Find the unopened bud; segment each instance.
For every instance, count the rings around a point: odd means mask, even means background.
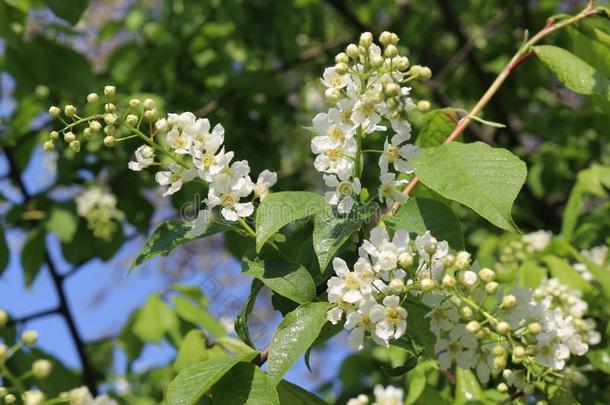
[[[87,102],[91,104],[92,103],[96,103],[99,99],[98,95],[95,93],[90,93],[87,97]]]
[[[517,346],[513,349],[512,356],[512,361],[517,364],[523,361],[524,358],[526,353],[525,349],[521,346]]]
[[[115,124],[117,120],[117,116],[115,114],[111,113],[108,113],[104,115],[104,119],[105,123],[109,125],[113,125]]]
[[[345,63],[345,64],[349,63],[349,59],[348,55],[344,52],[341,52],[335,56],[335,62],[338,63]]]
[[[360,53],[358,46],[354,44],[349,44],[346,49],[346,53],[349,57],[354,59],[359,57]]]
[[[349,66],[345,63],[341,62],[335,64],[335,71],[339,74],[345,74],[348,70]]]
[[[468,270],[468,271],[463,272],[461,278],[461,282],[462,286],[466,288],[470,288],[474,287],[477,283],[478,281],[478,277],[476,273],[472,271]]]
[[[80,150],[80,142],[77,140],[73,140],[75,141],[70,142],[69,146],[72,151],[76,153],[78,153]]]
[[[104,95],[110,97],[114,96],[116,92],[116,87],[114,86],[108,85],[104,87]]]
[[[45,359],[40,359],[33,362],[31,370],[34,376],[39,379],[43,379],[47,378],[50,374],[52,369],[52,363]]]
[[[21,338],[25,345],[30,346],[31,346],[35,345],[38,340],[39,335],[37,334],[39,333],[33,330],[27,330],[22,333]]]
[[[499,285],[497,282],[493,281],[491,282],[486,283],[485,288],[485,289],[488,294],[492,294],[496,293],[497,289],[498,289]]]
[[[394,62],[393,62],[397,69],[401,71],[405,71],[409,66],[409,61],[407,57],[403,56],[394,59]]]
[[[0,386],[0,399],[5,397],[8,393],[8,391],[6,387],[4,387]]]
[[[112,103],[106,103],[104,106],[106,112],[109,113],[115,112],[117,109],[116,105]]]
[[[92,137],[93,134],[93,130],[89,127],[84,129],[83,134],[84,138],[88,139]]]
[[[155,108],[155,104],[154,100],[150,98],[146,98],[143,102],[142,104],[145,109],[147,110],[151,110]]]
[[[432,77],[432,73],[430,68],[425,66],[422,66],[420,70],[418,76],[420,79],[424,80],[428,80]]]
[[[135,99],[130,99],[129,104],[131,108],[136,108],[140,105],[140,101],[141,100],[133,98]]]
[[[116,131],[116,127],[112,125],[108,125],[104,127],[104,133],[107,135],[114,135]]]
[[[502,373],[502,377],[507,380],[510,378],[513,372],[511,369],[504,369]]]
[[[384,94],[389,97],[393,97],[397,96],[400,92],[401,89],[399,84],[395,83],[391,82],[393,83],[389,83],[384,86]]]
[[[479,322],[477,321],[471,321],[466,325],[466,329],[469,333],[473,334],[477,334],[481,329],[481,326]]]
[[[105,137],[103,141],[105,146],[110,147],[114,146],[116,142],[116,140],[113,135],[109,135]]]
[[[498,356],[494,358],[493,363],[493,367],[496,369],[504,369],[502,368],[506,367],[506,357],[502,356]]]
[[[60,115],[61,111],[57,106],[51,106],[48,111],[50,116],[54,118],[58,117]]]
[[[433,289],[435,285],[433,280],[428,278],[425,278],[421,280],[421,287],[424,292],[428,292],[432,290]]]
[[[506,322],[504,321],[500,321],[496,326],[496,331],[501,335],[507,335],[509,332],[510,334],[511,329],[510,325]]]
[[[76,137],[74,133],[70,131],[66,133],[64,133],[64,140],[66,143],[70,143],[75,140],[76,140]]]
[[[443,286],[448,287],[454,287],[456,284],[456,280],[453,276],[449,275],[444,275],[442,279],[442,282]]]
[[[510,294],[503,297],[501,306],[506,309],[510,309],[515,307],[517,303],[517,299],[514,295]]]
[[[384,58],[380,56],[376,55],[370,58],[370,63],[373,68],[378,68],[384,65]]]
[[[390,282],[388,287],[390,291],[394,294],[400,294],[403,292],[404,288],[404,283],[401,279],[397,278],[395,278]]]
[[[499,383],[496,388],[498,392],[503,393],[509,392],[508,391],[509,388],[508,388],[507,384],[503,383]]]
[[[153,121],[155,120],[157,116],[157,113],[156,109],[152,108],[154,109],[146,110],[144,113],[144,118],[149,121]]]
[[[372,44],[373,38],[372,34],[369,32],[365,32],[361,34],[359,40],[359,45],[360,45],[367,48]]]
[[[540,332],[541,334],[542,329],[540,324],[536,322],[535,322],[528,324],[528,332],[532,334],[533,335],[538,335]]]
[[[457,269],[461,271],[466,270],[470,268],[470,264],[471,256],[469,252],[464,251],[460,251],[456,256],[454,265],[458,268]]]
[[[382,45],[386,45],[390,44],[392,39],[392,35],[390,32],[386,31],[385,31],[381,33],[379,37],[379,41]]]
[[[64,114],[68,117],[72,117],[77,113],[77,109],[75,106],[71,105],[66,105],[64,108]]]
[[[387,45],[384,51],[384,55],[389,58],[393,58],[397,56],[398,56],[398,50],[396,46],[391,44],[389,45]]]
[[[49,138],[52,140],[58,139],[59,135],[60,134],[56,131],[51,131],[49,134]]]
[[[4,398],[4,402],[8,405],[14,404],[16,401],[16,397],[12,394],[7,394]]]
[[[327,88],[325,92],[325,96],[328,101],[332,103],[337,102],[342,97],[340,92],[338,89],[332,88]]]
[[[440,259],[444,267],[449,267],[453,266],[455,259],[454,255],[448,254],[446,255]]]
[[[126,117],[126,122],[128,126],[134,127],[138,122],[138,118],[136,115],[130,114]]]
[[[472,318],[474,314],[472,309],[470,307],[466,306],[460,308],[460,315],[465,319],[470,319]]]
[[[483,282],[487,283],[493,281],[495,276],[495,272],[492,270],[488,268],[482,268],[479,272],[479,277]]]
[[[89,126],[92,130],[97,132],[97,131],[101,130],[102,126],[100,122],[98,121],[91,121],[89,125]]]
[[[50,140],[43,143],[43,149],[46,151],[51,151],[55,149],[55,145],[54,145],[53,141]]]
[[[398,258],[398,265],[404,269],[410,268],[413,264],[413,258],[412,254],[406,252],[401,254],[400,254]]]

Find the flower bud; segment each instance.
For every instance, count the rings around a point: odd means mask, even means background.
[[[540,324],[536,322],[534,322],[529,324],[527,329],[529,333],[530,333],[533,335],[538,335],[540,332],[541,334],[542,329]]]
[[[25,391],[22,395],[22,398],[24,405],[41,405],[45,400],[45,396],[41,391],[27,390],[29,391]]]
[[[156,121],[155,126],[156,130],[163,132],[167,131],[169,126],[167,120],[164,118],[163,118]]]
[[[376,55],[370,58],[370,63],[373,68],[378,68],[384,65],[384,58],[380,56]]]
[[[386,45],[391,44],[392,39],[392,35],[390,32],[386,31],[385,31],[381,33],[378,39],[379,41],[382,45]]]
[[[328,88],[325,92],[325,96],[328,101],[332,103],[336,102],[341,98],[341,94],[339,90],[334,88]]]
[[[501,345],[497,344],[493,347],[492,352],[495,356],[504,356],[506,353],[505,348]]]
[[[130,114],[126,117],[126,122],[128,126],[134,127],[136,126],[138,122],[138,118],[136,115]]]
[[[398,258],[398,263],[401,268],[405,269],[410,268],[413,264],[413,258],[412,254],[411,254],[407,252],[400,254]]]
[[[446,255],[440,259],[444,267],[449,267],[453,266],[455,259],[454,255],[448,254]]]
[[[393,58],[397,56],[398,56],[398,50],[396,46],[391,44],[387,46],[384,51],[384,55],[389,58]]]
[[[146,98],[143,102],[142,104],[145,109],[147,110],[151,110],[155,108],[155,101],[150,98]]]
[[[97,132],[97,131],[101,130],[102,126],[100,122],[95,120],[89,123],[89,126],[92,130]]]
[[[35,345],[38,340],[39,335],[37,334],[39,333],[33,330],[25,330],[21,335],[21,339],[25,345],[30,346],[31,346]]]
[[[522,362],[524,358],[526,353],[525,349],[521,346],[517,346],[513,349],[512,356],[512,361],[517,364],[521,363]]]
[[[493,281],[495,276],[495,272],[492,270],[488,268],[484,268],[480,270],[478,274],[480,279],[484,282],[487,283]]]
[[[96,103],[99,99],[98,95],[95,93],[90,93],[87,97],[87,102],[91,104],[94,103]]]
[[[129,104],[131,108],[137,108],[140,104],[140,100],[138,99],[132,98],[134,99],[130,99]]]
[[[109,135],[105,137],[103,141],[105,146],[110,147],[114,146],[116,142],[116,140],[113,135]]]
[[[488,294],[494,294],[497,290],[499,286],[500,285],[496,282],[493,281],[485,284],[485,289]]]
[[[421,280],[421,287],[424,292],[428,292],[432,290],[434,287],[434,282],[432,279],[428,278],[425,278]]]
[[[107,135],[114,135],[116,131],[116,127],[112,125],[108,125],[104,127],[104,133]]]
[[[390,282],[388,287],[390,291],[394,294],[400,294],[403,292],[404,288],[404,283],[401,279],[397,278],[395,278]]]
[[[341,52],[335,56],[335,62],[338,63],[345,63],[345,64],[349,63],[349,59],[348,55],[344,52]]]
[[[109,113],[115,112],[117,109],[116,105],[112,103],[106,103],[104,106],[106,112]]]
[[[7,358],[8,354],[8,348],[5,344],[1,343],[0,344],[0,362],[4,361]]]
[[[59,133],[56,131],[51,131],[49,134],[49,138],[52,140],[54,140],[58,138],[59,137]]]
[[[49,115],[54,118],[56,118],[60,115],[61,111],[57,106],[51,106],[48,111]]]
[[[470,321],[466,326],[466,330],[470,333],[473,334],[477,334],[481,329],[481,327],[480,322],[472,320],[474,321]]]
[[[70,142],[69,146],[73,152],[78,153],[80,150],[80,142],[77,140],[73,140],[75,141]]]
[[[345,63],[341,62],[342,63],[336,63],[335,66],[335,71],[339,74],[345,74],[348,70],[349,66]]]
[[[146,110],[144,113],[144,118],[149,121],[153,121],[155,120],[157,116],[157,113],[156,109],[152,108],[154,109]]]
[[[515,307],[517,303],[517,299],[514,295],[510,294],[505,296],[504,296],[502,300],[502,307],[506,309],[510,309]]]
[[[423,80],[428,80],[431,78],[432,74],[431,69],[428,67],[424,67],[426,66],[422,67],[421,68],[419,72],[418,77]]]
[[[476,273],[472,271],[468,270],[463,273],[462,272],[461,283],[464,288],[470,288],[474,287],[477,283],[478,281],[478,277]]]
[[[466,270],[470,268],[470,264],[471,256],[469,252],[464,251],[460,251],[456,256],[454,265],[458,268],[457,269],[461,271]]]
[[[16,402],[16,397],[12,394],[7,394],[4,398],[4,402],[8,405],[13,404]]]
[[[506,357],[502,356],[498,356],[494,358],[493,363],[493,367],[496,369],[504,369],[502,368],[506,367]]]
[[[1,309],[0,310],[0,328],[3,328],[8,323],[9,317],[8,313],[5,310]]]
[[[409,66],[409,61],[407,57],[403,56],[395,58],[395,61],[393,62],[396,68],[401,71],[405,71]]]
[[[93,130],[89,127],[84,129],[83,134],[85,139],[89,139],[91,138],[93,134]]]
[[[67,143],[69,143],[77,139],[76,138],[75,134],[73,132],[69,131],[70,132],[64,133],[64,141]]]
[[[351,58],[355,59],[359,57],[360,53],[358,46],[354,44],[349,44],[346,49],[346,54]]]
[[[64,114],[68,117],[73,117],[77,112],[77,110],[75,106],[71,105],[66,105],[64,109]]]
[[[399,42],[399,38],[397,34],[393,33],[391,33],[390,43],[394,45],[395,45]]]
[[[465,319],[470,319],[472,318],[474,314],[472,309],[470,307],[466,306],[460,308],[460,315]]]
[[[456,280],[453,276],[449,275],[444,275],[442,279],[442,285],[446,287],[454,287],[456,284]]]
[[[425,100],[420,100],[417,104],[417,108],[420,112],[424,113],[430,110],[431,106],[431,104],[429,101]]]
[[[496,331],[501,335],[506,335],[510,333],[511,329],[510,325],[506,322],[504,321],[500,321],[496,326]]]
[[[365,32],[361,34],[359,40],[359,45],[360,45],[367,48],[372,44],[373,38],[372,34],[369,32]]]
[[[503,393],[509,392],[508,391],[509,388],[508,388],[507,384],[503,383],[499,383],[496,388],[498,392]]]
[[[51,151],[55,149],[55,145],[54,145],[53,141],[50,140],[43,143],[43,149],[46,151]]]
[[[116,87],[114,86],[108,85],[104,87],[104,95],[110,97],[114,96],[116,92]]]
[[[40,359],[33,362],[31,370],[34,376],[38,379],[43,379],[47,378],[50,374],[52,369],[52,363],[45,359]]]
[[[8,393],[8,392],[7,388],[0,386],[0,399],[5,397]]]
[[[391,82],[393,83],[389,83],[384,86],[384,94],[389,97],[394,97],[400,94],[401,89],[399,84],[395,83]]]
[[[504,369],[502,373],[502,377],[507,380],[510,378],[513,372],[511,369]]]

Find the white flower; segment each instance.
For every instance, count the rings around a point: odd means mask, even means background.
[[[369,399],[366,395],[362,394],[361,393],[358,397],[349,399],[347,403],[347,405],[368,405],[369,401]]]
[[[361,301],[357,311],[354,311],[348,314],[346,320],[345,327],[350,333],[348,342],[351,348],[355,350],[362,350],[364,338],[366,332],[372,332],[375,325],[371,320],[370,315],[371,310],[377,303],[374,299],[370,297]],[[375,339],[376,335],[372,335],[373,339]],[[384,344],[382,341],[380,344]]]
[[[521,324],[530,320],[534,321],[536,317],[542,315],[541,306],[539,309],[539,304],[533,300],[533,292],[528,289],[513,289],[510,294],[516,298],[516,304],[508,308],[503,307],[500,311],[503,320],[509,323],[512,329],[517,329]]]
[[[323,77],[321,81],[327,88],[340,89],[346,87],[348,84],[350,77],[348,74],[339,74],[334,67],[329,67],[324,70]]]
[[[403,203],[408,198],[397,188],[408,183],[408,180],[396,180],[396,175],[393,173],[385,173],[380,176],[380,180],[381,184],[378,192],[380,201],[388,206],[390,206],[395,202]]]
[[[198,174],[197,170],[193,169],[186,169],[179,165],[173,163],[169,165],[169,171],[160,171],[155,174],[155,179],[161,186],[169,185],[169,187],[163,195],[164,196],[171,195],[179,191],[184,183],[193,180]]]
[[[366,133],[370,133],[379,130],[383,130],[387,129],[378,125],[382,118],[378,111],[378,109],[382,106],[379,95],[381,91],[380,85],[368,91],[358,99],[354,106],[353,113],[351,118],[354,123],[362,126]]]
[[[336,175],[322,175],[326,185],[335,189],[334,191],[329,191],[325,193],[325,200],[331,205],[337,206],[337,211],[341,214],[346,214],[350,213],[355,203],[354,196],[359,194],[361,190],[361,185],[358,178],[351,180],[338,178]]]
[[[167,141],[169,146],[174,149],[174,152],[178,154],[190,154],[190,150],[193,140],[192,135],[185,131],[181,131],[178,127],[173,127],[167,134]]]
[[[224,172],[216,176],[210,186],[208,197],[210,207],[221,206],[221,214],[227,221],[236,221],[241,217],[248,217],[253,213],[254,207],[252,202],[244,203],[240,203],[240,198],[246,197],[252,193],[254,185],[248,175],[249,171],[249,167],[246,161],[234,162],[230,168],[228,173]]]
[[[345,123],[343,113],[339,109],[331,108],[328,113],[320,113],[315,116],[313,120],[313,124],[314,128],[319,135],[315,136],[311,141],[312,147],[318,150],[326,149],[339,146],[348,139],[350,139],[354,137],[355,132],[353,123]]]
[[[477,340],[473,335],[467,332],[464,324],[458,324],[450,331],[448,339],[438,339],[435,345],[435,351],[438,355],[440,367],[445,370],[451,367],[453,360],[458,367],[466,369],[472,368],[475,362],[476,354],[476,349],[478,345]]]
[[[373,266],[376,271],[387,271],[395,269],[398,261],[402,254],[411,253],[409,245],[409,236],[407,231],[401,229],[396,231],[391,241],[386,229],[382,227],[376,227],[371,230],[369,239],[363,241],[361,248],[366,254],[370,255],[373,261]]]
[[[88,388],[84,386],[70,390],[68,396],[70,405],[89,405],[93,401],[93,397]]]
[[[313,165],[318,171],[328,173],[335,173],[340,177],[347,178],[352,176],[354,165],[354,158],[357,151],[357,145],[355,139],[347,139],[345,142],[334,147],[329,144],[325,144],[321,146],[312,144],[312,152],[317,155]]]
[[[128,169],[135,171],[139,171],[150,166],[154,164],[154,152],[153,148],[147,145],[141,145],[135,152],[136,160],[128,162]]]
[[[417,236],[415,242],[416,247],[421,258],[427,262],[433,262],[442,258],[448,254],[449,247],[446,241],[439,241],[431,235],[429,231],[427,231],[422,235]]]
[[[553,235],[550,231],[539,230],[535,232],[533,232],[523,236],[522,239],[532,250],[536,251],[540,251],[544,250],[550,241]]]
[[[565,365],[565,360],[569,358],[570,352],[567,346],[563,344],[555,334],[550,332],[545,332],[537,335],[537,342],[535,346],[535,360],[542,365],[558,370],[562,370]]]
[[[404,401],[403,397],[405,392],[402,389],[391,386],[389,386],[384,389],[381,385],[377,385],[374,389],[375,401],[372,405],[403,405]]]
[[[415,167],[408,161],[415,158],[421,153],[416,146],[410,144],[406,144],[402,146],[398,146],[395,144],[390,142],[386,139],[384,146],[384,150],[379,159],[379,165],[381,169],[381,173],[387,173],[388,171],[389,164],[393,165],[395,170],[405,173],[411,173],[415,171]]]
[[[406,320],[408,314],[406,309],[400,306],[400,297],[392,295],[384,297],[383,301],[383,305],[378,304],[373,307],[370,312],[370,319],[376,324],[374,334],[381,341],[385,342],[385,346],[387,346],[390,339],[395,339],[399,338],[405,334],[407,325]]]
[[[23,393],[22,398],[24,405],[40,405],[44,403],[45,401],[45,396],[41,391],[37,391],[29,390]]]
[[[98,209],[102,209],[110,213],[109,217],[118,219],[122,216],[116,208],[117,202],[116,196],[103,190],[102,188],[94,186],[88,188],[75,197],[75,201],[78,215],[82,217],[87,217],[92,210]]]
[[[364,272],[351,272],[348,267],[346,262],[342,259],[337,257],[333,259],[333,269],[337,275],[330,278],[327,283],[328,289],[328,299],[330,303],[344,301],[348,303],[356,303],[362,299],[364,295],[371,292],[371,280]]]
[[[486,384],[489,382],[492,367],[495,356],[494,354],[482,347],[481,350],[477,352],[477,356],[475,358],[475,365],[474,367],[478,378],[481,383]]]
[[[430,318],[430,329],[435,335],[440,336],[443,331],[451,331],[459,321],[460,317],[455,307],[444,296],[436,294],[427,294],[423,299],[424,303],[433,308],[426,316],[426,318]]]
[[[190,223],[191,228],[187,234],[187,237],[193,238],[199,236],[203,234],[207,231],[209,225],[212,219],[212,211],[208,209],[204,209],[199,211],[196,219]]]
[[[268,195],[271,187],[276,184],[277,180],[277,173],[265,170],[258,175],[257,181],[254,187],[254,192],[257,197],[262,200]]]

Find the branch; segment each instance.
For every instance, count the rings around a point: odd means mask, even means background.
[[[470,124],[489,102],[511,73],[526,59],[525,57],[530,51],[531,47],[550,34],[562,28],[575,23],[581,20],[603,12],[603,9],[593,8],[590,3],[585,9],[575,16],[560,21],[556,23],[553,18],[549,19],[545,27],[541,30],[528,41],[522,45],[496,78],[491,85],[468,114],[460,119],[456,127],[443,143],[446,144],[453,142]],[[415,187],[419,181],[416,175],[403,190],[403,194],[408,196]],[[401,204],[396,202],[386,211],[386,216],[394,216]]]

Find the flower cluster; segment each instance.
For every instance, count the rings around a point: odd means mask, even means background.
[[[371,404],[369,397],[366,395],[362,394],[355,398],[350,399],[347,403],[347,405],[401,405],[404,403],[404,391],[400,388],[389,386],[385,387],[378,385],[374,387],[373,395],[374,393],[374,402]]]
[[[573,355],[582,356],[587,352],[589,345],[598,343],[601,337],[595,330],[595,321],[583,318],[588,306],[577,294],[553,279],[547,280],[536,290],[516,288],[506,291],[495,279],[495,271],[472,264],[469,252],[462,251],[452,256],[447,242],[437,240],[428,231],[411,242],[408,232],[398,229],[391,239],[385,227],[375,227],[359,249],[359,256],[351,271],[345,261],[337,257],[333,263],[336,275],[328,281],[328,301],[336,305],[328,311],[328,319],[334,324],[340,322],[345,314],[345,329],[350,330],[349,343],[353,349],[362,349],[364,337],[368,335],[378,344],[386,346],[393,340],[408,334],[408,309],[410,305],[430,307],[426,317],[431,331],[436,337],[434,350],[442,369],[448,369],[454,365],[464,369],[473,369],[482,383],[488,383],[491,375],[502,376],[507,382],[497,388],[502,391],[512,386],[519,390],[532,390],[537,379],[554,377],[553,372],[563,369],[567,360]],[[540,369],[552,370],[548,373],[539,373]]]
[[[608,269],[610,272],[610,256],[608,253],[608,246],[601,245],[589,249],[581,250],[580,253],[582,256],[590,260],[595,264],[599,266]],[[579,272],[583,279],[587,281],[592,281],[593,277],[589,271],[586,265],[582,263],[576,263],[572,266]]]
[[[414,173],[414,168],[409,160],[418,155],[418,150],[414,145],[405,143],[411,138],[411,128],[406,115],[416,107],[410,96],[411,88],[405,85],[416,78],[425,80],[431,77],[431,69],[417,65],[411,67],[407,58],[400,55],[397,46],[399,39],[396,34],[385,32],[378,38],[383,48],[374,43],[371,33],[365,32],[360,36],[359,45],[351,44],[335,57],[336,65],[325,69],[321,83],[326,87],[325,96],[332,106],[327,112],[320,113],[313,118],[313,125],[316,135],[311,142],[311,149],[316,156],[314,165],[317,170],[324,173],[323,178],[327,186],[332,188],[326,194],[327,202],[336,206],[339,213],[346,214],[350,212],[361,190],[360,179],[364,152],[380,153],[380,184],[378,195],[380,201],[389,205],[396,201],[401,202],[407,198],[399,192],[407,181],[397,179],[401,173]],[[383,150],[362,150],[362,140],[372,132],[390,132],[385,138]],[[429,102],[422,101],[416,106],[423,110],[429,109]]]
[[[49,140],[44,145],[47,150],[55,149],[55,141],[61,135],[75,153],[81,149],[81,140],[90,138],[102,131],[105,135],[103,142],[108,148],[123,141],[135,138],[142,140],[142,145],[135,150],[135,159],[128,164],[129,170],[140,171],[157,166],[161,169],[154,174],[158,184],[166,187],[164,197],[178,192],[187,181],[199,181],[207,187],[208,193],[204,208],[199,211],[195,220],[191,222],[191,236],[195,237],[204,233],[213,217],[212,210],[217,207],[225,221],[235,222],[250,216],[254,210],[254,199],[264,199],[277,180],[277,174],[268,170],[261,172],[255,184],[251,179],[249,163],[245,160],[232,162],[235,152],[224,150],[224,127],[220,124],[212,125],[208,119],[198,118],[191,112],[176,114],[171,113],[160,119],[154,100],[148,98],[144,100],[131,99],[126,107],[112,103],[116,90],[113,85],[104,88],[104,113],[80,117],[76,107],[69,105],[64,108],[64,119],[61,109],[54,106],[49,109],[49,114],[63,121],[64,127],[61,131],[51,131]],[[89,104],[101,103],[101,98],[92,92],[87,98]],[[150,133],[144,133],[140,128],[144,122],[149,122]],[[83,208],[84,215],[91,216],[89,208]],[[92,205],[86,197],[83,206],[88,207]],[[81,135],[78,129],[86,125]]]
[[[76,208],[78,215],[86,219],[88,228],[93,232],[94,236],[101,239],[108,240],[113,234],[117,226],[116,220],[122,220],[124,216],[121,211],[117,209],[117,201],[116,196],[96,186],[86,188],[86,189],[75,197]]]

